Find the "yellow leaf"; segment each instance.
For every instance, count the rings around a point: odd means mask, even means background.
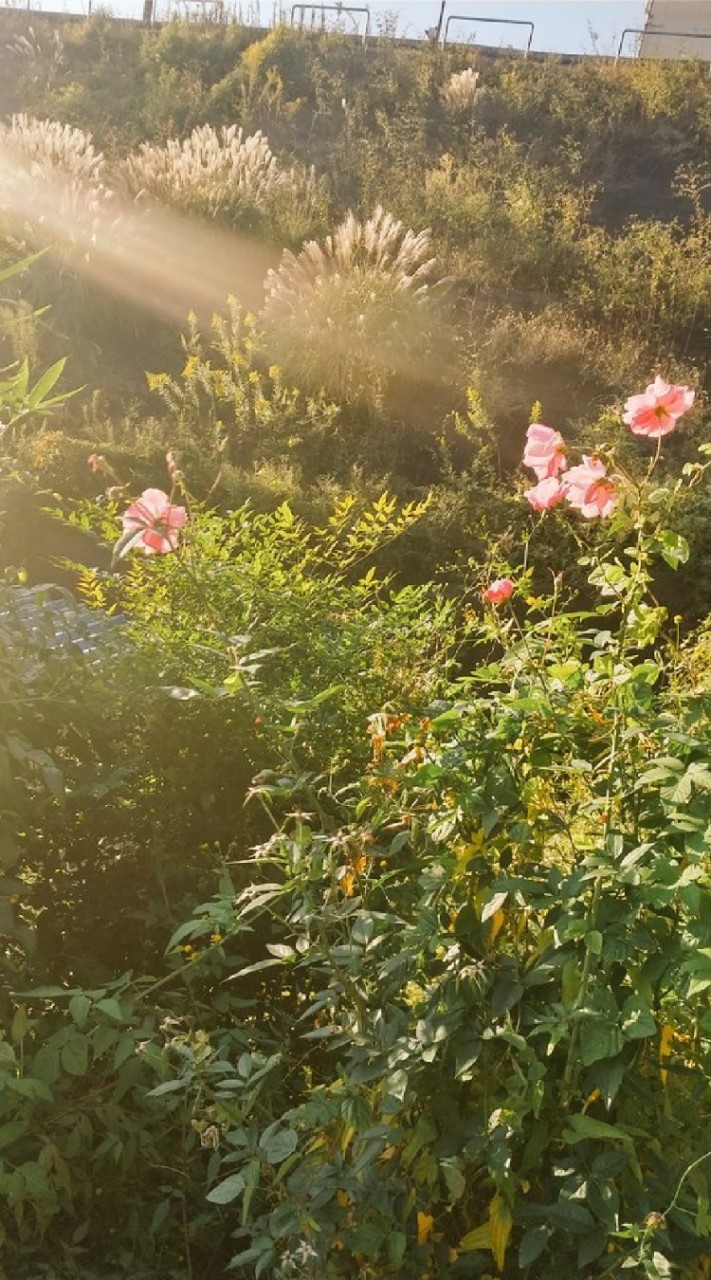
[[[491,1230],[490,1225],[488,1222],[473,1230],[465,1235],[460,1242],[459,1247],[460,1252],[467,1252],[479,1250],[486,1250],[491,1248]]]
[[[498,909],[491,918],[490,923],[489,944],[493,945],[505,921],[505,915],[503,909]]]
[[[349,1194],[343,1189],[337,1191],[336,1196],[336,1201],[339,1206],[344,1208],[348,1206],[350,1202]]]
[[[418,1245],[425,1245],[432,1235],[434,1224],[434,1217],[424,1212],[418,1211],[417,1216],[417,1241]]]
[[[344,1125],[339,1138],[339,1147],[344,1156],[348,1148],[356,1133],[356,1127],[352,1125]]]
[[[659,1056],[660,1064],[664,1063],[664,1059],[670,1056],[672,1043],[674,1036],[674,1028],[669,1024],[664,1024],[660,1030]],[[661,1065],[660,1074],[662,1085],[666,1087],[668,1071]]]
[[[506,1251],[513,1224],[511,1210],[501,1195],[496,1195],[491,1202],[489,1210],[489,1220],[491,1236],[491,1249],[499,1271],[503,1271]]]

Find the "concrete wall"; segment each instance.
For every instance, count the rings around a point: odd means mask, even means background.
[[[711,61],[711,0],[648,0],[645,24],[645,33],[641,38],[639,54],[644,58],[688,58]],[[682,32],[691,34],[685,36],[655,35],[654,32]]]

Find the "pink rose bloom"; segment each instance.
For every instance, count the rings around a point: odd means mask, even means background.
[[[562,436],[555,430],[542,424],[533,424],[528,428],[525,449],[522,461],[524,466],[531,468],[539,481],[557,476],[559,472],[566,469],[566,460],[564,454],[565,446]]]
[[[606,517],[611,514],[617,504],[617,491],[612,481],[608,478],[604,464],[598,459],[583,455],[583,464],[573,467],[568,471],[564,482],[565,496],[572,507],[580,512],[584,518]]]
[[[123,548],[124,552],[140,546],[145,554],[163,554],[176,550],[179,541],[178,532],[186,523],[187,513],[184,507],[171,505],[169,498],[162,490],[150,488],[144,491],[122,516],[124,535],[135,530],[135,536],[129,540]]]
[[[670,384],[657,375],[654,382],[648,386],[645,393],[629,397],[626,402],[623,420],[630,428],[633,433],[656,439],[666,435],[674,429],[679,418],[692,407],[695,399],[695,392],[688,387]]]
[[[538,482],[535,486],[525,492],[525,496],[535,510],[546,510],[557,504],[565,495],[565,486],[554,475]]]
[[[504,602],[510,598],[514,590],[515,586],[514,581],[508,578],[494,580],[484,592],[484,599],[490,603],[496,605]]]

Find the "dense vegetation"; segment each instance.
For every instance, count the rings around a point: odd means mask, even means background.
[[[711,1072],[711,812],[708,345],[711,316],[711,83],[698,65],[573,63],[377,44],[368,52],[342,38],[174,24],[153,31],[98,18],[59,26],[3,12],[0,159],[0,562],[0,930],[0,1276],[13,1280],[280,1280],[625,1277],[702,1279],[711,1259],[711,1156],[705,1134]]]

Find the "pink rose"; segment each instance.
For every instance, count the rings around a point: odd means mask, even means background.
[[[146,554],[163,554],[176,550],[179,541],[178,532],[186,523],[187,513],[184,507],[171,505],[169,498],[162,490],[150,488],[144,491],[122,516],[124,536],[134,530],[135,536],[122,546],[122,553],[139,546]]]
[[[484,592],[484,599],[490,603],[496,605],[504,602],[510,598],[514,590],[515,586],[514,581],[508,578],[494,580]]]
[[[694,404],[695,392],[688,387],[670,384],[657,375],[654,382],[648,386],[645,393],[629,397],[626,402],[623,420],[630,428],[633,433],[656,439],[666,435],[674,429],[679,418]]]
[[[583,455],[583,464],[573,467],[567,472],[564,483],[565,496],[572,507],[580,512],[584,518],[606,517],[611,514],[617,504],[617,492],[614,484],[607,476],[606,469],[601,460]]]
[[[562,436],[555,430],[542,424],[532,424],[527,431],[525,451],[522,459],[523,465],[532,469],[539,481],[556,476],[567,466],[564,454],[565,446]]]
[[[546,510],[557,504],[565,495],[565,485],[553,475],[538,482],[535,486],[525,492],[525,496],[535,510]]]

